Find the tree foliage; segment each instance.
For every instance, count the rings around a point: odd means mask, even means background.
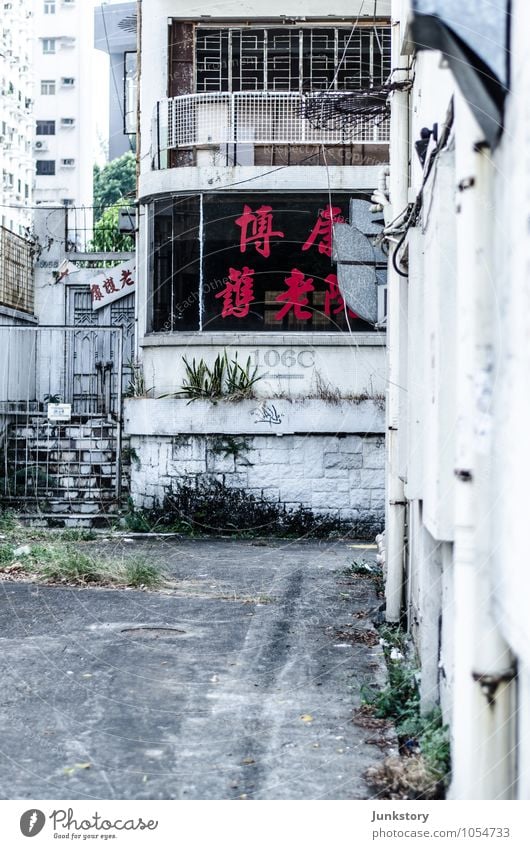
[[[116,203],[105,210],[95,225],[91,246],[91,250],[98,251],[122,251],[127,252],[134,251],[134,237],[127,234],[121,234],[119,231],[119,209],[128,205],[126,199],[120,198]]]
[[[127,205],[127,201],[122,200],[126,197],[129,197],[128,204],[135,197],[136,189],[136,161],[135,156],[131,151],[106,164],[102,169],[98,165],[94,165],[94,219],[97,223],[106,209],[121,201],[121,205]]]

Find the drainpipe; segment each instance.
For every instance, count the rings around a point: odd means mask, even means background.
[[[406,421],[400,419],[400,339],[402,335],[400,324],[404,319],[400,309],[407,281],[396,273],[391,260],[395,245],[391,243],[388,276],[387,315],[387,371],[388,377],[386,407],[387,426],[386,431],[387,476],[386,485],[386,619],[390,622],[398,622],[401,615],[403,596],[405,536],[405,507],[404,484],[399,475],[399,457],[398,448],[399,428],[406,429]],[[390,195],[393,219],[405,208],[408,200],[409,143],[409,97],[407,92],[395,90],[392,96],[390,162]],[[393,66],[398,67],[405,63],[406,57],[400,55],[400,29],[406,24],[402,21],[394,24],[392,31],[393,43]],[[408,72],[395,72],[395,82],[408,79]]]
[[[495,311],[495,279],[493,259],[494,228],[493,181],[494,170],[489,150],[481,146],[482,135],[465,101],[458,93],[455,97],[457,211],[457,404],[458,414],[456,454],[454,576],[455,615],[454,622],[455,667],[452,733],[453,775],[450,796],[455,799],[514,799],[515,683],[512,656],[492,613],[494,554],[495,549],[492,511],[495,499],[491,482],[491,401],[495,377],[494,323]]]

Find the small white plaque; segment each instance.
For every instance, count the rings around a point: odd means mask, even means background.
[[[48,404],[48,419],[51,421],[71,421],[71,404]]]

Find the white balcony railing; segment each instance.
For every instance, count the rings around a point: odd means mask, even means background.
[[[156,113],[157,126],[155,138],[161,150],[198,147],[212,147],[224,144],[251,143],[256,145],[279,144],[293,145],[322,143],[330,145],[359,144],[384,144],[389,142],[389,119],[376,122],[372,118],[360,116],[343,127],[344,121],[338,115],[336,125],[328,120],[323,127],[315,126],[314,119],[310,122],[306,116],[305,106],[307,95],[294,92],[267,92],[253,91],[233,93],[205,93],[185,95],[163,100],[158,103]]]

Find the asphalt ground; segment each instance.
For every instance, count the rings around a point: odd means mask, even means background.
[[[119,557],[141,554],[160,565],[172,581],[171,589],[152,591],[50,586],[8,581],[0,583],[0,721],[1,725],[0,796],[4,799],[362,799],[374,796],[362,774],[389,754],[386,745],[373,745],[374,731],[351,721],[366,686],[384,680],[384,659],[371,621],[381,603],[371,579],[347,573],[354,560],[375,560],[375,549],[361,543],[161,539],[84,544]]]

